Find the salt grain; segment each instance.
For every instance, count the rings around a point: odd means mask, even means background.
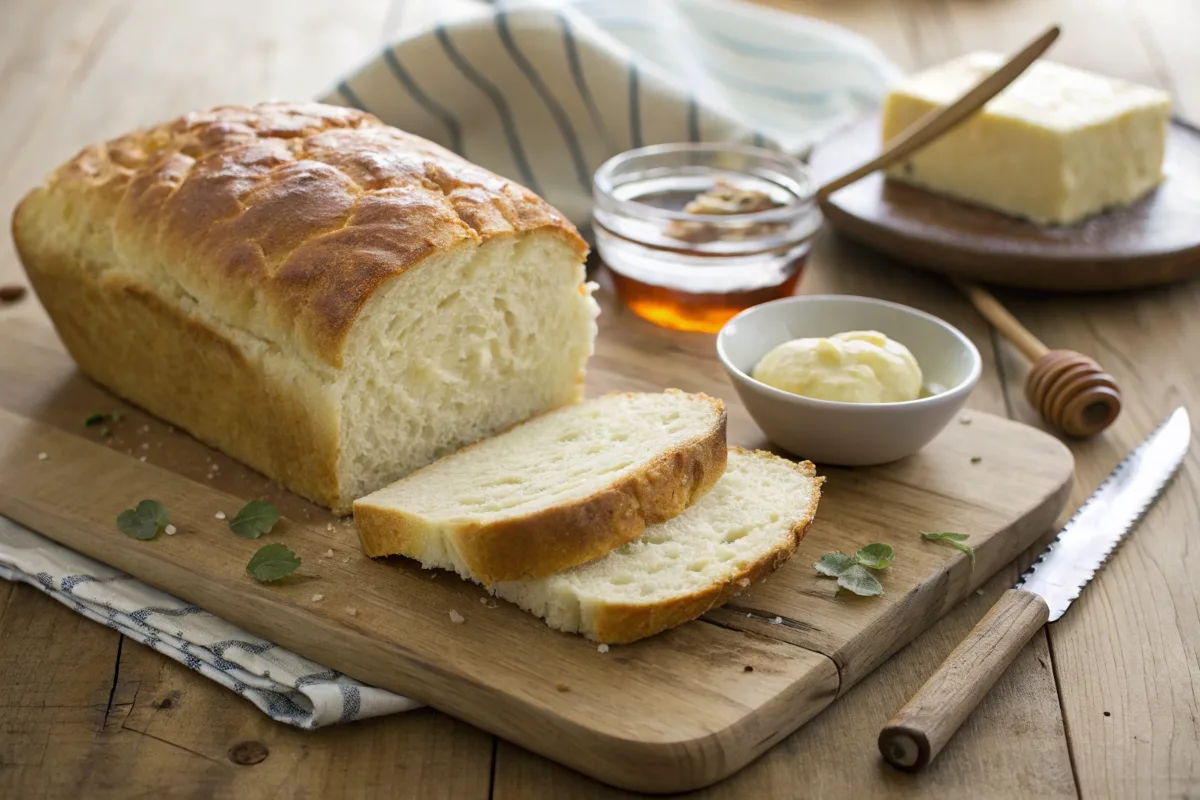
[[[150,446],[149,447],[149,443],[142,443],[141,445],[141,449],[146,450],[148,450]]]
[[[350,616],[357,616],[358,612],[356,608],[352,607],[348,607],[346,610]]]
[[[771,625],[772,624],[782,624],[782,620],[783,621],[781,616],[777,616],[770,620]]]
[[[347,564],[348,564],[350,559],[349,557],[345,557],[342,559],[342,563]]]
[[[144,463],[145,462],[147,461],[147,457],[145,456],[140,456],[139,459],[139,461]]]
[[[312,597],[312,602],[322,602],[325,598],[323,594],[314,594]]]
[[[177,528],[173,524],[169,524],[165,526],[164,531],[167,535],[173,535],[177,532]]]
[[[328,523],[326,530],[331,533],[334,529],[334,527],[332,523]]]
[[[610,648],[608,644],[600,644],[597,649],[599,653],[603,654],[608,653]]]
[[[226,519],[226,515],[224,511],[219,511],[215,515],[215,519],[222,520]]]
[[[322,554],[323,559],[324,558],[330,558],[334,556],[334,551],[331,549],[329,549]]]
[[[145,433],[150,431],[150,429],[149,425],[143,425],[141,429],[142,432]]]
[[[37,457],[39,461],[40,460],[43,461],[48,459],[48,454],[44,452],[40,452]]]
[[[456,624],[460,624],[465,622],[465,618],[455,610],[449,610],[449,616],[452,622]]]

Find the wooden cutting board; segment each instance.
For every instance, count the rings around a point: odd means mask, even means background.
[[[425,571],[403,559],[373,561],[360,555],[353,525],[270,484],[266,479],[112,396],[77,373],[51,330],[35,323],[0,322],[0,513],[356,679],[410,696],[610,784],[641,791],[664,792],[703,787],[735,772],[819,712],[1029,545],[1053,523],[1067,497],[1074,462],[1066,447],[1045,433],[987,414],[968,412],[922,453],[899,463],[867,470],[820,469],[828,478],[816,521],[794,558],[778,572],[698,621],[604,654],[583,638],[554,631],[509,604],[483,605],[484,591],[449,574]],[[729,440],[747,446],[766,446],[713,357],[711,336],[665,334],[643,324],[605,324],[589,374],[589,391],[675,387],[721,396],[729,405]],[[851,552],[873,541],[891,542],[898,552],[879,599],[838,596],[833,580],[817,577],[811,565],[825,551]],[[179,533],[150,542],[132,541],[115,528],[116,514],[146,497],[164,502]],[[266,541],[283,541],[304,559],[298,574],[277,585],[259,585],[243,573],[250,555]],[[234,514],[248,498],[274,501],[284,517],[272,533],[257,542],[236,538],[215,513]],[[957,550],[919,539],[919,529],[969,532],[977,557],[974,566]],[[81,422],[89,413],[119,408],[127,413],[108,443]],[[895,709],[880,709],[880,723]]]

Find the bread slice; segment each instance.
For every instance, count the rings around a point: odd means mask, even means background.
[[[464,449],[354,503],[355,522],[364,551],[370,556],[398,554],[420,560],[425,566],[448,569],[481,583],[542,577],[594,559],[639,536],[647,524],[663,522],[683,512],[720,478],[726,463],[726,414],[723,402],[706,396],[672,390],[662,393],[609,395],[547,413]]]
[[[758,578],[772,572],[792,555],[814,517],[823,481],[809,462],[795,463],[765,452],[730,448],[726,472],[710,492],[682,514],[662,524],[648,527],[638,541],[629,543],[588,564],[538,580],[498,583],[493,592],[544,619],[552,628],[577,633],[603,643],[629,643],[683,623],[723,603]]]

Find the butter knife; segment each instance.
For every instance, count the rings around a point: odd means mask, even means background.
[[[1180,406],[1125,459],[1077,511],[1046,550],[1014,586],[1004,594],[917,693],[882,729],[877,743],[884,758],[899,769],[920,770],[936,756],[1036,632],[1048,622],[1059,620],[1120,542],[1156,500],[1183,462],[1191,438],[1190,420],[1187,411]]]

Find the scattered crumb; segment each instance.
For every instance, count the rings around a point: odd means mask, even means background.
[[[326,558],[332,558],[334,555],[334,551],[331,549],[329,549],[323,553],[321,557]]]
[[[429,576],[428,574],[429,579],[433,580],[437,578],[439,573],[435,570],[431,570]]]
[[[326,529],[328,532],[332,532],[334,529],[334,527],[332,523],[328,523]]]
[[[219,465],[215,463],[213,463],[210,468],[213,472],[215,472],[219,471]]]
[[[350,526],[353,521],[353,516],[348,516],[341,519],[341,523],[345,526]]]
[[[346,612],[351,616],[357,616],[358,612],[356,608],[352,607],[347,607]]]
[[[746,672],[753,672],[754,670],[753,666],[749,665],[745,665],[743,671]]]
[[[456,624],[460,624],[465,622],[465,618],[455,610],[449,610],[449,616],[452,622]]]
[[[749,585],[750,581],[746,578],[741,578],[736,581],[737,586],[744,588]]]
[[[777,616],[770,620],[771,625],[772,624],[782,624],[783,621],[781,616]]]
[[[139,459],[139,461],[144,463],[145,462],[147,461],[147,457],[145,456],[140,456]]]
[[[963,425],[969,425],[972,423],[972,419],[968,417],[959,417],[959,423]]]
[[[566,683],[562,682],[558,682],[556,685],[556,691],[564,693],[570,691],[570,688]]]
[[[487,604],[487,598],[485,597],[480,597],[479,600],[480,604],[486,606]]]
[[[142,443],[140,447],[140,448],[144,450],[148,450],[149,448],[149,443]]]
[[[984,590],[981,588],[974,591],[977,596],[981,596],[984,594]]]
[[[164,532],[168,535],[174,535],[177,531],[176,525],[171,524],[165,525]]]
[[[37,457],[39,461],[43,461],[48,459],[49,458],[48,454],[44,452],[40,452]]]
[[[347,564],[349,563],[350,559],[349,557],[345,557],[342,559],[342,563]]]
[[[150,431],[150,429],[149,425],[144,424],[141,429],[142,433],[146,433]]]
[[[226,519],[226,515],[224,511],[219,511],[215,513],[215,519],[222,520]]]
[[[15,303],[27,294],[27,288],[19,284],[8,284],[0,287],[0,303]]]
[[[1107,711],[1103,711],[1103,716],[1107,717],[1111,717],[1111,712]]]
[[[753,613],[747,612],[746,615],[747,618],[751,618]]]
[[[599,644],[597,648],[598,652],[603,654],[608,653],[610,648],[608,644]]]
[[[972,464],[976,464],[981,462],[983,457],[979,456],[973,456],[970,460]]]
[[[323,601],[326,597],[322,594],[317,593],[313,595],[311,599],[314,603]]]

